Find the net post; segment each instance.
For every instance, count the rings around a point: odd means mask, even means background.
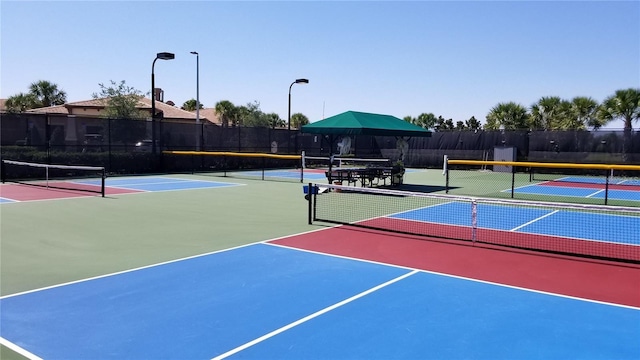
[[[604,204],[607,205],[608,203],[609,184],[609,173],[606,169],[605,171],[605,193]]]
[[[514,198],[515,179],[516,167],[517,166],[512,166],[512,170],[511,193],[511,198]]]
[[[0,163],[0,174],[1,182],[4,184],[6,180],[6,173],[5,164],[4,160],[1,160]]]
[[[309,182],[308,187],[308,195],[307,199],[308,205],[308,224],[311,225],[313,220],[312,217],[312,211],[313,207],[312,203],[314,202],[315,196],[315,191],[313,191],[313,184]]]
[[[300,175],[300,182],[303,183],[304,181],[304,168],[306,167],[305,158],[306,154],[304,150],[301,153],[301,159],[300,168],[301,166]]]
[[[101,181],[101,195],[104,199],[105,195],[105,189],[106,171],[104,167],[102,168]]]
[[[445,193],[449,194],[449,179],[448,160],[448,155],[444,155],[443,174],[444,176],[445,174]]]
[[[471,202],[472,210],[471,208],[472,228],[472,243],[476,244],[475,243],[477,239],[477,201],[478,200],[474,199]]]

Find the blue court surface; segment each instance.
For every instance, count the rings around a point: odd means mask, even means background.
[[[550,209],[517,207],[488,204],[478,204],[477,211],[477,227],[482,228],[562,237],[567,238],[636,245],[640,246],[640,217],[615,215],[603,213],[570,211],[565,210],[559,211]],[[456,202],[450,202],[391,215],[390,217],[400,219],[472,227],[471,207],[470,203]],[[593,226],[584,226],[588,224]]]
[[[394,358],[417,359],[640,359],[640,308],[583,300],[376,263],[325,255],[261,243],[247,246],[54,287],[7,296],[0,299],[2,343],[20,351],[24,355],[49,359],[208,359],[216,358],[277,359],[387,359]]]
[[[554,186],[540,185],[536,184],[515,188],[514,193],[543,195],[576,197],[605,199],[605,189],[599,189],[575,187]],[[640,191],[608,189],[608,199],[636,201],[640,201]],[[511,188],[506,190],[502,192],[511,192]]]
[[[181,190],[238,186],[242,184],[211,181],[206,181],[165,177],[127,177],[123,178],[107,178],[105,182],[106,187],[123,189],[150,192]],[[85,181],[74,181],[79,184],[100,185],[100,180],[87,180]]]

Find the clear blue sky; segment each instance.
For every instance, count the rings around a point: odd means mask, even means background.
[[[144,93],[150,92],[151,66],[157,52],[174,52],[177,58],[171,61],[157,60],[155,67],[156,86],[165,90],[165,100],[172,100],[179,106],[196,96],[196,57],[188,52],[200,52],[200,101],[207,108],[224,99],[239,105],[258,101],[263,112],[275,112],[286,121],[289,85],[297,78],[308,78],[311,83],[292,86],[292,113],[303,112],[312,122],[349,110],[380,113],[401,117],[429,112],[458,121],[474,116],[484,123],[487,112],[498,103],[512,101],[528,107],[544,96],[559,96],[568,100],[576,96],[589,96],[600,102],[619,89],[640,88],[640,1],[406,1],[291,1],[287,2],[265,1],[0,1],[1,31],[0,98],[28,91],[29,84],[38,80],[52,81],[67,93],[68,101],[84,101],[100,90],[98,84],[123,81]],[[620,122],[609,127],[623,127]]]

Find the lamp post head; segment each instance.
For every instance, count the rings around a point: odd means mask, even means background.
[[[157,53],[157,59],[167,60],[171,60],[175,58],[175,54],[167,52],[160,52],[162,53]]]
[[[309,82],[309,80],[307,79],[297,79],[296,78],[295,83],[303,83],[308,84]]]
[[[194,51],[191,51],[190,54],[199,55],[198,52]]]

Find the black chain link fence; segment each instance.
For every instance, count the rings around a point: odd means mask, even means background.
[[[5,159],[53,164],[104,166],[111,173],[127,174],[176,171],[167,164],[163,164],[162,150],[188,150],[250,152],[285,154],[298,154],[302,151],[315,156],[328,156],[339,151],[337,144],[342,138],[300,133],[296,130],[249,127],[222,127],[206,122],[197,125],[191,120],[180,120],[157,119],[155,137],[152,133],[152,122],[148,120],[121,120],[49,114],[6,114],[0,117],[1,157]],[[434,132],[431,137],[404,138],[408,146],[403,149],[396,137],[354,136],[350,138],[350,154],[357,157],[381,157],[393,160],[402,159],[407,167],[442,168],[444,155],[452,159],[493,160],[494,149],[501,147],[515,147],[518,161],[586,163],[640,164],[640,131],[479,131],[452,131]],[[153,151],[153,139],[158,147]]]

